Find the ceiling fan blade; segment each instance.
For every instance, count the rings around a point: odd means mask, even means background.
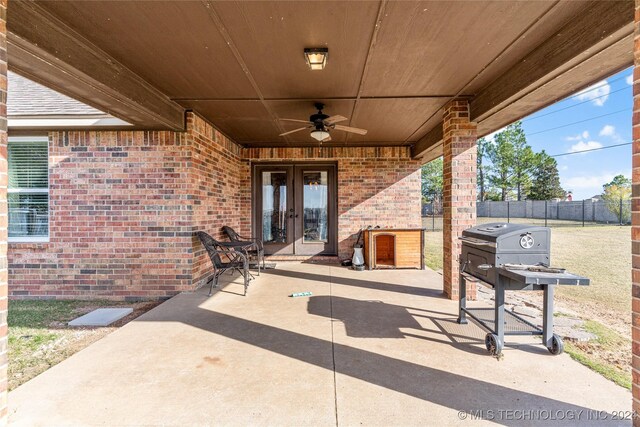
[[[278,136],[283,136],[297,132],[307,129],[311,128],[313,126],[306,126],[308,127],[304,127],[293,130],[281,134]]]
[[[362,135],[366,135],[368,131],[367,130],[353,127],[339,125],[335,125],[333,128],[337,130],[354,133]]]
[[[341,122],[348,120],[346,117],[339,115],[333,115],[335,116],[331,116],[324,120],[324,123],[327,125],[331,125],[336,123]]]
[[[307,120],[291,119],[285,118],[281,118],[278,120],[283,121],[293,122],[300,123],[310,124],[312,123]]]

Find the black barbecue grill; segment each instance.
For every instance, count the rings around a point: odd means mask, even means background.
[[[490,223],[468,229],[462,232],[462,252],[460,260],[460,294],[458,323],[467,324],[466,315],[470,316],[489,332],[485,339],[487,350],[496,356],[502,352],[505,335],[542,335],[544,344],[552,354],[560,354],[564,350],[561,338],[553,333],[553,293],[555,285],[589,285],[589,279],[569,273],[562,269],[550,267],[550,229],[546,227],[506,223]],[[544,291],[543,314],[543,325],[542,329],[512,312],[504,312],[504,296],[506,290],[540,290]],[[466,284],[467,280],[478,281],[493,288],[495,293],[495,308],[466,308]]]

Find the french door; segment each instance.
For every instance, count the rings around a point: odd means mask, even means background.
[[[335,165],[323,164],[268,164],[270,165],[255,165],[253,177],[254,211],[254,231],[264,241],[265,254],[294,255],[332,255],[336,253],[337,231],[337,202]]]

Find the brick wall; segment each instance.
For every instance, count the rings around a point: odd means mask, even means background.
[[[635,5],[634,65],[633,80],[633,91],[634,97],[632,123],[632,136],[633,140],[632,151],[632,228],[631,232],[632,248],[632,352],[632,376],[633,380],[632,389],[633,403],[632,408],[635,414],[640,414],[640,0],[636,0]],[[633,420],[634,426],[640,426],[640,417],[636,416]]]
[[[56,132],[50,134],[50,243],[10,244],[10,290],[12,297],[41,297],[74,298],[88,296],[96,298],[161,298],[183,290],[191,277],[191,206],[189,198],[188,171],[190,156],[186,135],[173,132]]]
[[[250,185],[248,164],[241,160],[241,148],[220,133],[204,120],[194,115],[189,115],[187,119],[192,157],[191,158],[190,178],[193,201],[193,223],[194,231],[204,231],[221,240],[226,240],[221,231],[223,224],[233,227],[241,234],[250,233]],[[206,252],[197,238],[192,239],[194,258],[192,283],[197,286],[211,271],[210,261]]]
[[[248,172],[240,169],[239,147],[216,131],[202,119],[189,114],[187,132],[126,132],[55,132],[50,134],[50,242],[34,244],[11,244],[9,254],[10,293],[15,298],[57,298],[162,299],[184,290],[191,290],[209,270],[208,259],[198,240],[193,238],[193,230],[203,230],[216,235],[223,224],[229,223],[242,229],[249,228],[238,207],[242,196],[241,181]]]
[[[443,171],[444,186],[443,191],[443,284],[445,294],[452,299],[457,299],[459,295],[459,255],[461,251],[461,245],[459,239],[463,230],[476,224],[476,124],[470,122],[469,107],[468,101],[455,99],[449,102],[444,108],[443,131],[443,150],[444,154]],[[467,296],[470,300],[476,298],[475,284],[467,283]]]
[[[421,186],[420,163],[411,159],[409,147],[361,148],[333,147],[329,148],[317,148],[281,148],[245,149],[244,157],[253,163],[263,161],[333,161],[337,163],[338,185],[338,246],[339,256],[343,258],[351,256],[353,246],[358,230],[369,225],[379,226],[421,228]]]
[[[8,181],[7,170],[7,120],[6,116],[7,86],[7,56],[6,23],[7,0],[0,0],[0,425],[6,425],[8,413],[7,408],[7,391],[8,341],[7,337],[8,333],[7,317],[8,311],[7,257],[7,227],[8,223],[7,208],[7,185]]]
[[[349,257],[358,229],[371,225],[398,227],[421,227],[420,204],[420,163],[411,159],[408,147],[371,148],[242,149],[196,115],[188,114],[186,132],[146,132],[140,131],[54,132],[50,134],[50,241],[46,243],[14,243],[10,245],[9,260],[10,293],[14,298],[57,298],[162,299],[201,284],[211,270],[210,261],[193,231],[203,230],[221,238],[221,225],[231,225],[243,234],[251,233],[251,163],[263,161],[332,161],[338,165],[338,224],[339,256]]]

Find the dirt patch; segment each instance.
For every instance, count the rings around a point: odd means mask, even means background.
[[[606,306],[594,301],[576,301],[564,295],[556,295],[555,302],[556,311],[560,311],[564,309],[569,310],[576,310],[579,306],[579,312],[584,319],[596,319],[603,324],[611,328],[624,337],[630,337],[631,333],[631,308],[627,314],[623,314],[618,312],[613,312]],[[627,352],[629,349],[625,349]]]

